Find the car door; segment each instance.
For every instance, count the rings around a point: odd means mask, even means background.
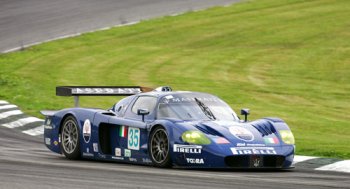
[[[157,102],[157,97],[151,96],[141,95],[134,99],[127,108],[123,118],[118,118],[110,119],[110,124],[116,125],[116,128],[112,132],[111,138],[115,139],[111,144],[114,151],[113,153],[116,158],[119,158],[127,161],[134,162],[149,163],[150,161],[148,157],[148,137],[147,122],[154,120],[155,109]],[[137,114],[137,109],[146,109],[150,111],[150,113],[144,117],[144,122],[142,116]]]

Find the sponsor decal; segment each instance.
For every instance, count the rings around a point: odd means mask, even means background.
[[[135,94],[140,93],[142,92],[140,88],[124,88],[126,87],[120,88],[114,88],[110,87],[112,88],[72,88],[72,94],[108,94],[112,95],[121,94]]]
[[[202,150],[202,146],[196,145],[186,145],[174,144],[173,148],[173,152],[185,153],[196,154],[201,154]]]
[[[152,163],[152,161],[148,158],[142,158],[142,161],[145,163]]]
[[[131,150],[127,149],[124,149],[124,156],[127,157],[131,157]]]
[[[164,97],[166,99],[170,99],[174,98],[172,95],[168,95]]]
[[[137,162],[137,159],[135,158],[129,158],[129,161],[133,162]]]
[[[248,143],[245,145],[254,147],[258,147],[267,146],[264,144],[254,143],[250,144],[252,143]]]
[[[53,127],[50,125],[44,125],[44,129],[51,130]]]
[[[279,144],[279,141],[277,137],[266,137],[268,138],[264,138],[265,145],[266,144]]]
[[[55,141],[53,142],[56,147],[58,144],[58,143],[59,142]]]
[[[121,156],[121,149],[119,148],[115,148],[115,156]]]
[[[187,163],[194,164],[204,164],[204,160],[201,158],[186,158],[187,162]]]
[[[139,150],[140,146],[140,130],[139,128],[135,128],[129,127],[128,130],[128,149]]]
[[[89,120],[90,119],[86,119],[83,126],[83,136],[85,143],[88,143],[90,141],[91,135],[91,124]]]
[[[98,152],[98,143],[93,143],[93,150],[94,152]]]
[[[237,147],[235,148],[231,148],[232,153],[235,155],[246,155],[253,154],[251,155],[266,154],[277,154],[274,148],[270,147]]]
[[[237,138],[241,140],[249,142],[249,141],[253,141],[254,140],[254,136],[248,129],[241,127],[237,126],[233,126],[228,128],[232,135],[233,135]]]
[[[190,102],[196,102],[195,98],[187,97],[178,98],[174,98],[172,95],[171,97],[165,98],[163,98],[163,103],[173,103]],[[216,98],[205,98],[197,97],[198,100],[202,102],[219,102],[220,100]]]
[[[169,104],[169,100],[175,98],[171,95],[167,95],[166,97],[165,95],[163,102],[167,104],[168,102]]]
[[[83,152],[83,156],[89,157],[93,157],[94,155],[90,153]]]
[[[230,142],[226,139],[222,137],[216,137],[218,138],[213,138],[214,142],[218,144],[229,144]]]
[[[124,157],[120,157],[112,156],[112,159],[120,160],[124,160]]]
[[[127,126],[120,126],[119,135],[120,137],[124,137],[123,138],[127,136],[128,130]]]
[[[99,157],[105,159],[107,157],[103,154],[98,154]]]
[[[236,147],[237,146],[246,146],[246,143],[237,143]]]
[[[267,146],[265,144],[261,144],[257,143],[258,144],[254,143],[237,143],[236,146],[239,147],[249,146],[252,147],[260,147]]]
[[[86,151],[88,154],[90,151],[90,150],[87,146]]]
[[[45,138],[45,144],[47,145],[51,145],[51,139],[49,138]]]

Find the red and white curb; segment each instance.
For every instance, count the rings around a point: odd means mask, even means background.
[[[0,126],[12,129],[17,129],[21,128],[21,132],[28,135],[35,136],[39,136],[44,134],[44,128],[43,124],[44,120],[34,117],[25,116],[25,114],[15,105],[11,104],[6,101],[0,100]],[[295,155],[293,165],[297,167],[312,168],[310,169],[321,171],[332,171],[339,172],[350,173],[350,160],[346,160],[328,159],[328,161],[324,161],[328,158],[322,158],[310,156]],[[31,129],[26,129],[30,124]],[[19,115],[23,118],[18,118]]]

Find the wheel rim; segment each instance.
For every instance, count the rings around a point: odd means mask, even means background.
[[[65,152],[69,154],[73,153],[77,145],[78,139],[78,133],[76,124],[73,120],[69,120],[64,124],[62,132],[62,145],[64,149]]]
[[[169,147],[168,138],[166,132],[162,129],[158,129],[154,134],[151,140],[151,152],[152,158],[155,162],[160,163],[164,162],[166,159],[168,155]]]

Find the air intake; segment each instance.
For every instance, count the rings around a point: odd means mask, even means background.
[[[207,126],[200,126],[199,125],[195,126],[197,129],[206,134],[217,136],[221,136],[222,138],[222,134],[221,134],[215,130]]]
[[[172,88],[168,86],[162,86],[157,88],[153,91],[162,92],[171,92],[172,90]]]
[[[257,129],[262,135],[263,137],[269,135],[273,133],[276,133],[276,129],[273,127],[272,123],[266,120],[257,120],[259,121],[255,121],[250,124]]]
[[[254,162],[252,160],[254,156],[250,155],[240,155],[238,156],[229,156],[225,157],[225,162],[227,166],[234,168],[258,168],[256,167],[254,166]],[[257,157],[262,161],[260,167],[259,168],[282,168],[284,161],[285,163],[285,158],[284,156],[276,155],[261,155],[259,156],[255,156],[255,158]]]

